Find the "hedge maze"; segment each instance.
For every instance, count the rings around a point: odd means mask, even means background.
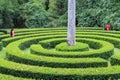
[[[97,80],[95,79],[103,80],[120,79],[120,32],[118,31],[105,31],[101,29],[97,28],[77,28],[76,37],[76,42],[77,40],[76,46],[67,46],[66,41],[67,36],[67,32],[66,28],[38,28],[34,29],[15,29],[15,37],[11,38],[8,33],[6,34],[0,31],[0,80],[52,80]]]

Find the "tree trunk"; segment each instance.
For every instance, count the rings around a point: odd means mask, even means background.
[[[68,27],[67,38],[67,42],[69,46],[75,46],[76,44],[76,0],[68,0]]]

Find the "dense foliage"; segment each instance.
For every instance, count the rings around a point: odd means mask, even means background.
[[[24,27],[49,27],[66,26],[67,24],[67,0],[0,0],[0,28],[6,28],[15,27],[19,28]],[[92,27],[96,26],[105,28],[103,27],[108,23],[110,23],[112,27],[112,29],[120,29],[120,0],[77,0],[77,9],[76,16],[77,14],[76,21],[76,25],[79,26],[85,27],[87,26]]]

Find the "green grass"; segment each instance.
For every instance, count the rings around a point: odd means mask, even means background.
[[[114,48],[114,53],[116,54],[120,53],[120,49],[116,48]]]
[[[31,52],[30,53],[30,48],[27,48],[22,51],[25,53],[30,54]]]

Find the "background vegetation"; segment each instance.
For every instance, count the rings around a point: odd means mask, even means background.
[[[30,27],[28,28],[35,27],[54,27],[63,26],[67,26],[67,0],[0,0],[0,28],[10,28],[12,27],[19,28]],[[112,27],[112,29],[116,29],[116,30],[120,29],[120,0],[77,0],[76,25],[82,27],[103,27],[104,29],[105,24],[110,23]]]

